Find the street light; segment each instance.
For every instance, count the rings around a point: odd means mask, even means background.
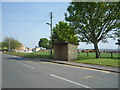
[[[45,23],[47,24],[51,26],[51,24],[49,23]]]

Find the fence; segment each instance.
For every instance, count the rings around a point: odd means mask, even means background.
[[[36,52],[34,52],[34,54],[39,55],[41,57],[51,58],[52,58],[54,54],[54,50],[52,50],[52,57],[51,57],[50,52],[50,50],[46,49],[48,50],[43,50]],[[83,58],[95,58],[96,56],[95,52],[78,52],[78,59]],[[108,53],[100,53],[101,58],[113,58],[120,59],[120,53],[106,52]]]
[[[116,58],[120,59],[120,53],[106,52],[108,53],[100,53],[101,58]],[[85,58],[90,57],[96,57],[96,56],[95,52],[78,52],[78,58],[83,57],[87,57]]]

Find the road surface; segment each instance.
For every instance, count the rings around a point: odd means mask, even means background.
[[[3,54],[2,57],[2,88],[87,88],[91,89],[96,88],[118,88],[118,74],[116,73],[105,71],[92,69],[79,67],[72,66],[59,64],[52,63],[35,60],[34,61],[29,59],[22,58],[14,56]]]

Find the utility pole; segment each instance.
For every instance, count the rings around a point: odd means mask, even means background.
[[[12,50],[10,48],[11,48],[10,43],[10,38],[9,40],[9,50],[8,51]]]
[[[50,23],[51,31],[51,53],[50,54],[52,58],[52,12],[50,12],[50,16],[51,24]]]
[[[50,29],[51,31],[50,32],[51,36],[50,37],[51,41],[50,46],[50,55],[52,58],[52,20],[53,16],[52,18],[52,12],[50,12],[50,23],[45,23],[49,25],[50,25]]]

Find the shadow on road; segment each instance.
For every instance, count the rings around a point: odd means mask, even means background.
[[[46,62],[46,60],[48,61],[52,61],[50,60],[55,61],[64,61],[66,60],[53,59],[41,58],[32,59],[20,57],[11,57],[6,59],[10,60],[14,60],[23,61],[27,61],[40,62]]]
[[[30,61],[37,62],[41,62],[41,60],[39,59],[31,59],[19,57],[11,57],[6,59],[10,60],[14,60],[23,61]]]

